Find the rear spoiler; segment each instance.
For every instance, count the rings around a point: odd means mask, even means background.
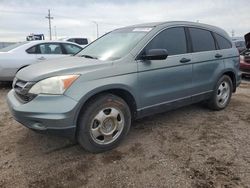
[[[250,48],[250,32],[248,33],[245,35],[244,35],[246,46],[247,50],[248,49]]]

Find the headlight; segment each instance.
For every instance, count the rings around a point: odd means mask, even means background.
[[[61,76],[51,77],[40,81],[33,86],[29,91],[29,93],[34,94],[63,94],[66,89],[70,87],[70,85],[80,76],[78,75],[64,75],[66,76]]]

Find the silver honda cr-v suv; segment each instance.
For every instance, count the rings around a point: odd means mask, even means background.
[[[228,104],[232,94],[240,83],[239,62],[239,55],[237,49],[233,46],[227,33],[222,29],[212,26],[198,23],[186,22],[165,22],[163,23],[152,23],[121,28],[108,33],[90,44],[79,53],[72,57],[44,62],[27,67],[18,72],[13,83],[13,88],[8,94],[8,101],[9,107],[15,119],[19,122],[31,129],[44,132],[60,132],[73,136],[87,150],[93,152],[102,152],[116,147],[129,131],[132,120],[186,105],[202,101],[206,101],[210,108],[216,110],[224,109]]]

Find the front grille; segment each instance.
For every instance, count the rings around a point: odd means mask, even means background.
[[[250,63],[250,56],[248,57],[245,56],[245,59],[244,59],[246,63]]]
[[[20,80],[15,78],[13,82],[13,88],[15,92],[16,97],[18,98],[20,102],[25,103],[26,103],[32,100],[37,96],[33,94],[31,94],[28,92],[35,83],[36,82],[28,82]]]

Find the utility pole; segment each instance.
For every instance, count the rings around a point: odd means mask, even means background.
[[[57,30],[56,26],[54,26],[55,38],[57,41]]]
[[[92,21],[96,26],[97,38],[99,38],[99,27],[97,22],[96,21]]]
[[[51,19],[53,19],[53,17],[51,17],[50,10],[49,8],[48,11],[48,16],[44,17],[47,18],[49,21],[49,30],[50,40],[52,40],[51,26]]]
[[[232,37],[234,37],[235,33],[235,31],[233,30],[230,32],[232,33]]]

